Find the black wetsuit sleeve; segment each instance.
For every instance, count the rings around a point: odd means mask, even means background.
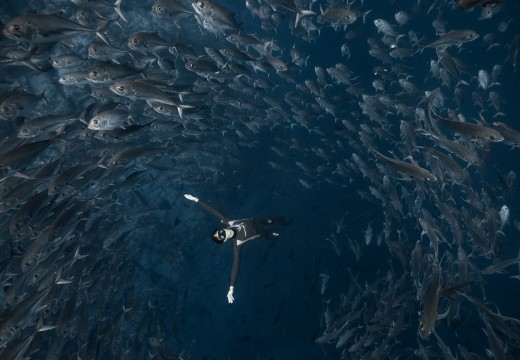
[[[220,212],[216,209],[210,205],[202,201],[198,200],[197,203],[197,204],[210,213],[218,218],[222,223],[227,224],[228,224],[229,220]]]
[[[238,273],[240,258],[240,249],[236,242],[237,241],[234,241],[233,252],[234,259],[231,271],[230,281],[230,285],[228,286],[234,286],[236,278]]]

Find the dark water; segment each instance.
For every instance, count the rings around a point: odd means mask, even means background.
[[[489,19],[480,19],[483,6],[461,11],[454,1],[362,1],[349,5],[359,18],[352,24],[336,29],[312,16],[294,30],[295,13],[280,6],[281,24],[267,30],[242,2],[222,1],[241,25],[241,33],[257,35],[264,44],[272,40],[280,49],[272,54],[289,64],[293,46],[308,60],[301,67],[294,64],[280,74],[266,63],[266,72],[254,72],[250,63],[241,62],[252,74],[240,78],[250,86],[231,91],[232,78],[218,83],[197,99],[184,101],[199,111],[180,117],[156,114],[145,101],[114,96],[132,116],[130,124],[154,123],[131,134],[99,136],[78,119],[60,135],[50,134],[25,141],[29,142],[50,138],[52,145],[23,163],[5,170],[3,183],[20,184],[28,180],[14,175],[31,172],[59,159],[59,166],[40,187],[30,189],[1,215],[3,311],[2,359],[178,359],[371,359],[445,358],[441,348],[443,341],[457,358],[463,358],[460,345],[482,358],[519,358],[520,324],[496,314],[520,319],[518,263],[497,274],[481,275],[482,270],[495,263],[519,256],[518,201],[515,178],[519,165],[517,148],[512,144],[464,137],[439,124],[441,137],[460,142],[478,154],[479,164],[470,164],[423,133],[427,129],[415,113],[424,109],[427,94],[439,87],[445,102],[434,107],[436,116],[447,117],[450,110],[486,127],[497,120],[520,132],[519,75],[515,51],[519,51],[520,2],[509,0],[487,5],[497,12]],[[7,60],[0,72],[3,101],[9,91],[22,90],[46,97],[30,110],[19,110],[26,121],[48,113],[78,117],[89,104],[95,104],[85,121],[108,99],[90,97],[91,90],[103,85],[62,86],[57,80],[70,69],[53,69],[44,73]],[[126,43],[134,32],[155,32],[168,42],[189,44],[198,56],[206,56],[204,47],[220,48],[235,47],[224,38],[235,31],[214,34],[200,27],[192,13],[174,25],[170,19],[151,16],[152,1],[124,1],[120,8],[128,21],[109,25],[106,33],[113,46],[138,56]],[[214,206],[231,219],[280,216],[293,220],[276,239],[257,239],[244,246],[232,305],[225,299],[233,256],[230,244],[216,245],[210,238],[219,221],[182,196],[189,193]],[[68,183],[70,192],[48,197],[26,235],[18,236],[8,226],[21,207],[62,173],[79,164],[102,168],[89,185]],[[480,302],[481,308],[457,293],[441,293],[438,312],[448,314],[436,322],[435,331],[425,341],[418,336],[422,298],[436,263],[441,267],[441,290],[460,285],[459,291]],[[5,24],[17,15],[62,11],[62,16],[72,20],[78,7],[70,1],[3,1],[0,6],[0,20]],[[32,59],[42,67],[56,54],[75,53],[89,60],[79,68],[88,69],[97,63],[87,55],[88,45],[100,39],[92,34],[77,34],[61,43],[39,48]],[[410,153],[400,130],[401,120],[410,123],[416,134],[415,144],[448,154],[469,173],[467,184],[457,183],[443,164],[417,147]],[[451,62],[441,62],[434,48],[418,49],[438,38],[433,21],[443,24],[445,31],[471,29],[480,35],[475,41],[447,48]],[[414,163],[436,175],[437,181],[411,180],[369,150],[364,135],[385,156]],[[189,96],[196,93],[194,82],[203,78],[183,67],[186,61],[164,49],[146,56],[172,59],[178,71],[172,78],[159,77],[164,83],[189,85]],[[315,67],[329,68],[341,63],[350,69],[349,84],[339,84],[328,73],[320,98],[306,89],[305,80],[317,81]],[[115,166],[98,151],[113,144],[159,148],[159,155],[142,154]],[[21,268],[21,258],[51,227],[58,235],[44,244],[30,269]],[[12,148],[21,119],[0,122],[3,140],[0,154]],[[384,18],[403,37],[386,46],[372,21]],[[419,223],[430,212],[439,241],[437,258],[430,238]],[[502,68],[494,84],[482,89],[477,79],[479,69],[491,74],[495,64]],[[48,289],[40,304],[21,316],[17,312],[26,299]],[[422,248],[419,274],[412,272],[413,249],[418,240]],[[380,100],[374,110],[381,118],[362,113],[362,103],[376,97]],[[414,54],[399,60],[388,55],[393,46],[409,49]],[[449,73],[449,63],[457,69],[444,79],[431,72],[432,62]],[[460,275],[460,249],[469,256],[468,276]],[[147,78],[164,74],[155,61],[142,72]],[[0,43],[3,60],[16,43],[5,36]],[[394,13],[404,9],[411,18],[403,27],[396,24]],[[239,101],[218,103],[214,96],[225,90]],[[372,56],[368,39],[375,41],[387,60]],[[251,86],[254,79],[265,79],[273,85],[272,91]],[[416,85],[417,93],[407,94],[398,82],[405,79]],[[501,228],[499,212],[504,204],[510,211],[509,221]],[[487,99],[494,90],[501,98],[499,112]],[[316,14],[328,7],[326,0],[311,4]],[[334,115],[318,104],[319,98],[333,105]],[[459,87],[466,99],[459,105],[453,93]],[[356,155],[368,166],[368,177],[354,159]],[[339,345],[339,337],[350,329],[354,335]],[[453,221],[462,231],[462,242],[458,245]],[[119,62],[133,66],[135,60],[126,54]],[[375,90],[371,82],[382,79],[384,91]],[[407,106],[412,115],[401,114],[394,105]],[[350,57],[343,56],[340,49],[345,42],[350,48]],[[115,17],[111,8],[99,10],[104,17]],[[365,244],[367,228],[374,229],[370,244]],[[303,31],[309,19],[319,30]],[[69,209],[69,217],[56,225],[56,220]],[[418,36],[420,46],[412,43],[410,30]],[[266,61],[261,50],[246,50]],[[473,92],[483,98],[482,106],[472,98]],[[111,174],[115,177],[107,186],[100,186]],[[42,324],[56,328],[40,332]],[[499,349],[493,348],[492,338],[498,339]],[[326,342],[320,339],[338,329]],[[448,220],[441,205],[453,216]],[[32,278],[35,268],[42,278]],[[275,111],[271,101],[281,104]],[[190,3],[179,2],[192,11]]]

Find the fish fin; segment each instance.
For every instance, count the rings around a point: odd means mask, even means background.
[[[92,10],[93,12],[99,19],[104,20],[111,20],[111,19],[104,16],[97,11],[96,10]],[[108,4],[106,4],[110,6],[112,5]]]
[[[373,9],[369,10],[364,13],[363,12],[362,18],[364,25],[365,23],[366,17],[372,10]]]
[[[52,326],[46,325],[43,324],[43,320],[41,316],[40,317],[38,323],[36,332],[41,332],[51,330],[55,328],[56,328],[56,326]]]
[[[20,173],[21,172],[16,172],[11,175],[12,176],[17,177],[25,179],[34,179],[36,178]]]
[[[298,28],[299,24],[300,23],[302,18],[305,17],[313,15],[316,15],[316,13],[310,10],[298,10],[296,14],[295,25],[295,29]]]
[[[104,42],[111,47],[113,47],[110,43],[104,32],[108,26],[113,20],[107,20],[103,22],[95,29],[95,31],[96,35]]]
[[[450,310],[449,306],[448,308],[444,313],[438,314],[437,314],[436,318],[437,320],[441,320],[447,317],[450,311]]]
[[[114,9],[120,18],[124,20],[125,22],[129,22],[128,21],[123,14],[120,7],[122,3],[123,0],[118,0],[113,4]]]
[[[177,105],[177,109],[180,117],[182,120],[183,116],[183,111],[184,109],[193,108],[193,106],[187,105]]]

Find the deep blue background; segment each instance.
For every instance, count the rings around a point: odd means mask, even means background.
[[[349,146],[349,140],[335,135],[339,124],[331,115],[310,117],[312,126],[324,132],[324,137],[301,127],[286,125],[260,128],[259,133],[252,133],[242,126],[253,146],[244,146],[232,127],[220,138],[228,158],[203,159],[215,169],[212,179],[185,181],[173,175],[160,181],[161,187],[143,187],[137,190],[148,202],[140,202],[128,188],[129,203],[142,212],[129,221],[146,220],[154,224],[134,236],[140,238],[138,251],[128,266],[136,270],[133,279],[137,320],[152,316],[164,332],[156,335],[154,326],[149,326],[149,336],[158,336],[177,353],[187,349],[193,359],[287,359],[338,358],[343,350],[313,342],[325,331],[324,313],[329,301],[331,308],[339,308],[340,297],[352,286],[347,270],[353,272],[362,286],[393,271],[398,278],[404,271],[385,246],[376,244],[376,238],[383,229],[384,215],[379,201],[363,199],[358,192],[368,193],[370,183],[358,172],[347,178],[333,174],[337,164],[360,150]],[[370,84],[376,77],[372,68],[381,63],[368,55],[367,37],[381,38],[372,23],[378,17],[394,23],[392,14],[401,9],[408,11],[412,19],[401,31],[414,30],[425,44],[437,38],[431,24],[441,7],[447,29],[474,29],[481,37],[458,50],[450,47],[450,53],[461,59],[468,67],[465,105],[460,111],[468,118],[479,118],[470,94],[479,86],[475,78],[481,68],[490,72],[495,63],[503,66],[500,84],[494,87],[502,97],[501,111],[507,115],[499,120],[520,131],[519,75],[506,60],[508,43],[520,32],[520,4],[516,0],[505,1],[504,9],[489,21],[478,20],[480,10],[464,11],[453,9],[452,1],[441,1],[429,15],[424,13],[425,5],[416,13],[412,12],[416,1],[374,1],[354,2],[351,6],[363,12],[371,10],[364,25],[360,18],[346,30],[363,28],[358,38],[346,41],[343,33],[323,24],[315,42],[309,43],[289,33],[294,14],[284,9],[285,18],[277,30],[267,33],[260,29],[258,18],[251,16],[241,2],[223,1],[243,24],[244,31],[275,40],[282,49],[280,56],[288,62],[292,45],[309,58],[307,68],[290,70],[297,83],[316,78],[313,67],[345,63],[355,73],[356,83],[368,94],[375,94]],[[218,221],[184,198],[183,193],[190,193],[215,206],[229,218],[261,216],[284,216],[293,220],[277,240],[258,239],[244,247],[233,305],[227,304],[226,296],[232,253],[229,243],[218,247],[210,239],[211,232],[219,225]],[[113,28],[111,35],[121,39],[121,47],[125,48],[124,39],[134,31],[158,31],[165,39],[191,41],[200,49],[204,46],[228,46],[224,39],[199,30],[194,21],[184,21],[182,31],[151,17],[151,2],[125,0],[121,9],[131,20],[124,30]],[[492,144],[489,152],[479,152],[486,160],[482,167],[486,179],[498,192],[497,210],[505,203],[511,210],[510,222],[499,237],[503,245],[497,257],[508,258],[518,255],[518,232],[512,222],[519,217],[519,193],[506,194],[499,189],[494,168],[503,175],[519,169],[518,150],[503,144]],[[503,315],[519,317],[520,286],[517,279],[509,279],[508,275],[519,275],[516,264],[508,273],[485,277],[487,301],[494,303]],[[437,331],[454,351],[460,342],[484,358],[487,341],[477,313],[466,303],[468,321],[455,331],[440,321]],[[411,81],[424,93],[442,85],[429,77],[429,61],[436,58],[434,48],[426,50],[400,63],[410,67]],[[364,123],[375,126],[361,111],[342,85],[326,88],[328,100],[338,96],[345,101],[334,101],[338,118],[347,118],[358,126]],[[0,18],[3,22],[29,10],[48,12],[65,7],[67,16],[75,9],[69,2],[26,2],[2,1]],[[392,352],[406,359],[417,346],[418,317],[411,315],[404,331]],[[393,225],[392,239],[397,240],[397,230],[406,232],[411,248],[421,236],[413,213]],[[35,92],[49,86],[57,86],[57,74],[35,75],[28,72],[24,81]],[[268,80],[277,85],[271,97],[283,104],[283,95],[296,88],[271,71]],[[495,33],[498,46],[487,52],[482,37],[489,32]],[[363,255],[357,261],[348,246],[348,238],[362,245]],[[453,89],[442,88],[447,108],[456,108],[452,97]],[[375,231],[371,245],[365,246],[364,233],[370,223]],[[394,125],[388,130],[399,140],[399,116],[390,115]],[[340,54],[340,46],[347,41],[353,53],[348,60]],[[395,149],[395,144],[379,142],[378,149],[386,154]],[[496,31],[498,23],[508,19],[512,21],[504,34]],[[387,93],[392,96],[400,91],[398,83],[387,83]],[[327,289],[321,294],[321,273],[330,276]],[[313,148],[326,149],[327,161],[315,155]],[[68,344],[60,358],[70,358],[74,347]],[[374,158],[365,153],[359,153],[370,166],[375,166]],[[338,234],[335,225],[343,216],[345,228]],[[309,177],[295,162],[301,162],[311,169]],[[491,123],[494,112],[485,110],[482,115]],[[472,180],[477,193],[481,192],[480,178]],[[337,238],[339,255],[328,239]],[[420,309],[417,300],[409,313],[416,314]],[[490,264],[488,260],[478,259],[480,269]],[[285,151],[282,157],[272,150],[273,145]],[[297,140],[306,151],[290,147]],[[436,342],[432,335],[425,344],[433,347]],[[298,179],[305,179],[312,188],[303,187]],[[86,234],[94,242],[100,234]],[[166,204],[162,211],[154,212],[161,204]],[[343,152],[336,144],[337,140],[343,143]],[[287,116],[293,115],[284,103]],[[454,206],[464,206],[460,198]],[[280,166],[273,169],[270,160]],[[324,165],[324,173],[315,169]],[[197,144],[204,151],[205,143]],[[433,145],[423,138],[423,144]],[[472,176],[477,173],[469,166]]]

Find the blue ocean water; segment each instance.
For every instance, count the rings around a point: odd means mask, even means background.
[[[11,57],[9,50],[28,51],[42,32],[32,31],[22,44],[2,36],[1,102],[16,90],[45,96],[32,110],[19,109],[20,118],[1,121],[1,154],[27,143],[49,138],[53,144],[27,161],[5,166],[4,183],[21,184],[30,180],[13,172],[31,174],[56,160],[59,164],[42,185],[31,189],[2,214],[2,311],[1,354],[7,359],[21,358],[94,359],[373,359],[448,358],[441,347],[444,342],[455,357],[466,358],[460,345],[482,358],[518,358],[520,343],[519,321],[500,317],[520,318],[517,301],[520,296],[517,262],[496,274],[482,274],[488,266],[519,256],[516,179],[518,144],[461,135],[439,123],[437,135],[420,116],[430,93],[438,88],[444,100],[432,106],[435,118],[450,116],[490,128],[493,122],[501,122],[520,132],[518,62],[520,3],[512,0],[482,2],[470,9],[457,9],[457,1],[372,1],[333,2],[351,10],[357,19],[346,26],[317,21],[319,14],[334,6],[332,1],[296,2],[298,8],[315,11],[294,29],[295,11],[279,5],[288,1],[219,1],[237,20],[241,29],[212,32],[202,26],[204,17],[195,18],[191,2],[177,1],[192,13],[173,23],[171,19],[152,16],[153,1],[122,0],[121,11],[129,21],[109,25],[105,32],[112,45],[127,52],[118,62],[135,67],[140,52],[130,50],[126,41],[133,32],[155,33],[170,44],[188,44],[199,57],[209,59],[203,48],[236,48],[254,55],[266,71],[255,71],[252,63],[231,59],[216,73],[206,76],[189,71],[184,64],[193,58],[171,54],[166,48],[145,54],[151,62],[143,71],[144,78],[162,89],[179,84],[189,86],[184,98],[174,95],[175,102],[193,106],[184,117],[156,113],[150,107],[158,102],[114,96],[113,101],[131,114],[131,119],[116,132],[100,135],[85,125],[108,99],[91,97],[91,92],[108,84],[62,85],[57,81],[68,69],[40,72]],[[232,305],[226,297],[233,256],[232,245],[211,242],[211,232],[222,224],[183,195],[195,195],[232,219],[282,216],[291,220],[276,239],[257,238],[243,246]],[[36,211],[29,233],[20,238],[9,226],[20,209],[64,172],[79,164],[101,171],[85,186],[86,172],[69,182],[65,190]],[[90,69],[97,61],[88,57],[88,45],[101,40],[91,33],[77,33],[58,44],[40,45],[30,59],[41,68],[58,54],[75,53],[87,60],[79,69]],[[0,3],[0,19],[5,27],[15,16],[62,11],[60,16],[74,21],[78,6],[69,1],[8,1]],[[77,117],[93,103],[93,108],[59,135],[47,134],[13,145],[19,127],[39,116],[51,113]],[[422,340],[418,333],[426,291],[436,264],[441,270],[438,312],[435,331]],[[446,32],[470,29],[480,35],[476,40],[444,49],[422,48]],[[119,145],[129,148],[148,146],[158,153],[141,153],[122,164],[110,164],[110,156],[98,155],[102,148]],[[369,145],[388,158],[405,161],[435,174],[436,181],[413,179],[376,155]],[[428,156],[425,146],[449,155],[468,173],[468,181],[457,181],[440,159]],[[59,234],[40,248],[34,267],[23,268],[20,260],[49,228]],[[478,155],[478,163],[469,162],[441,145],[431,134],[462,144]],[[257,35],[262,46],[235,46],[224,38],[234,32]],[[233,62],[245,66],[250,74],[211,81]],[[45,294],[41,302],[23,317],[16,311],[35,294]],[[277,71],[267,63],[269,42],[273,45],[272,55],[288,64],[288,71]],[[384,38],[374,24],[375,19],[385,19],[399,35]],[[326,72],[337,64],[348,66],[347,83],[342,83]],[[409,151],[400,121],[410,123],[415,134],[413,150]],[[501,71],[485,87],[478,83],[480,69],[491,75],[496,64]],[[420,223],[431,213],[438,248]],[[177,70],[169,78],[158,64],[159,58],[173,61]],[[283,18],[278,25],[271,15],[263,25],[257,11],[262,7]],[[411,19],[400,27],[393,15],[403,9]],[[418,273],[413,270],[415,244],[422,247]],[[468,276],[462,276],[460,250],[468,256]],[[397,47],[411,52],[400,60],[388,55]],[[46,263],[44,276],[51,284],[30,277]],[[304,83],[312,79],[323,92],[317,97]],[[298,66],[290,54],[293,47],[307,60]],[[268,80],[273,89],[263,90],[253,84],[256,79]],[[499,110],[488,101],[491,91],[500,95]],[[314,68],[324,68],[327,83],[320,84]],[[408,93],[399,80],[412,82],[418,92]],[[499,212],[505,204],[511,213],[503,225]],[[97,9],[104,18],[115,18],[112,8]],[[206,92],[193,84],[199,79],[212,87]],[[374,79],[383,82],[384,91],[373,88]],[[350,56],[341,55],[342,44],[350,47]],[[488,20],[481,17],[485,9],[495,12]],[[455,99],[455,89],[460,89],[466,100]],[[152,122],[132,133],[123,130]],[[229,87],[237,79],[244,81],[238,89]],[[410,114],[399,111],[395,104],[406,106]],[[375,114],[362,110],[369,103]],[[3,205],[10,188],[3,189]],[[225,101],[215,96],[231,94]],[[463,241],[457,241],[457,225]],[[42,331],[41,324],[55,328]]]

